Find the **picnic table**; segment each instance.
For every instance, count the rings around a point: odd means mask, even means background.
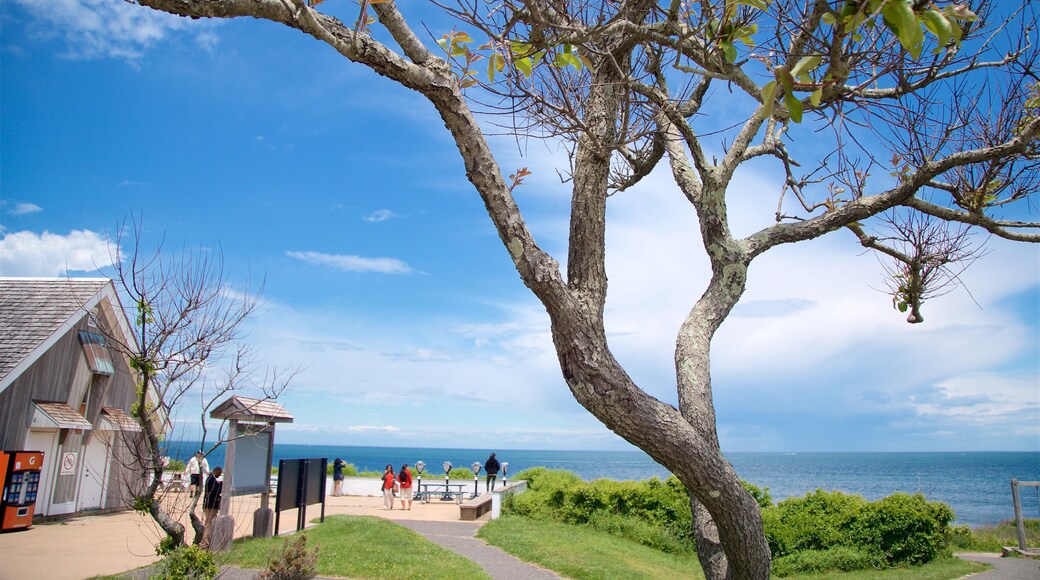
[[[438,496],[441,501],[454,501],[461,504],[466,494],[464,490],[466,484],[445,483],[435,484],[424,483],[419,486],[419,490],[416,499],[424,503],[430,503],[433,496]]]

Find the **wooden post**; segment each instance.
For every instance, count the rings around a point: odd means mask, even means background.
[[[228,433],[232,434],[228,441],[225,456],[225,464],[223,468],[223,483],[220,510],[220,515],[214,518],[212,524],[214,528],[211,532],[210,549],[218,552],[230,549],[234,533],[234,520],[230,513],[231,497],[234,489],[233,472],[235,453],[235,437],[238,420],[230,419]]]
[[[1019,488],[1019,482],[1015,479],[1011,480],[1012,495],[1015,517],[1019,547],[1022,551],[1026,549],[1026,540]]]

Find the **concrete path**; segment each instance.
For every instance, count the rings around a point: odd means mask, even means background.
[[[965,560],[992,565],[992,570],[969,576],[972,580],[1040,580],[1040,560],[1021,558],[1003,558],[1000,554],[984,553],[960,553],[955,556]]]
[[[498,548],[490,545],[475,536],[483,522],[439,521],[420,521],[398,520],[398,524],[409,528],[430,540],[477,563],[495,580],[559,580],[561,577],[550,571],[522,561]]]

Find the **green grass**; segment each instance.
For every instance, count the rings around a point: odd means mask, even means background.
[[[516,516],[506,516],[483,525],[477,536],[519,558],[556,571],[564,576],[577,579],[628,578],[673,580],[677,578],[705,578],[695,555],[679,555],[669,554],[586,527],[534,520]]]
[[[978,527],[970,531],[965,525],[955,528],[952,544],[953,551],[963,551],[1000,552],[1003,546],[1018,546],[1017,529],[1015,521],[1007,521],[995,526]],[[1024,524],[1027,547],[1040,548],[1040,519],[1025,519]]]
[[[594,578],[643,578],[647,579],[704,578],[703,573],[695,555],[680,555],[668,554],[586,527],[534,520],[517,516],[507,516],[484,525],[477,536],[521,559],[555,571],[564,576],[577,579]],[[789,576],[785,579],[896,580],[902,579],[927,580],[949,580],[985,570],[987,566],[953,558],[944,558],[919,567],[841,573],[831,572],[814,575]]]
[[[839,573],[832,572],[810,575],[799,575],[787,576],[783,580],[816,580],[829,579],[852,580],[897,580],[902,579],[925,580],[948,580],[961,578],[967,575],[982,572],[990,567],[956,558],[942,558],[922,566],[914,567]]]
[[[490,577],[477,564],[429,541],[408,529],[379,518],[350,516],[331,516],[323,523],[306,530],[308,548],[319,547],[317,570],[320,575],[359,579],[396,578],[421,579],[449,578],[458,579],[486,579]],[[264,569],[273,554],[279,553],[285,538],[236,540],[226,563],[246,568]]]

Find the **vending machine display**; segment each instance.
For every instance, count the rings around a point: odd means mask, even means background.
[[[0,498],[0,532],[27,529],[31,525],[39,490],[43,456],[42,452],[8,451],[0,452],[4,457],[0,461],[0,467],[6,462],[6,468],[2,472],[4,484],[3,494]]]

